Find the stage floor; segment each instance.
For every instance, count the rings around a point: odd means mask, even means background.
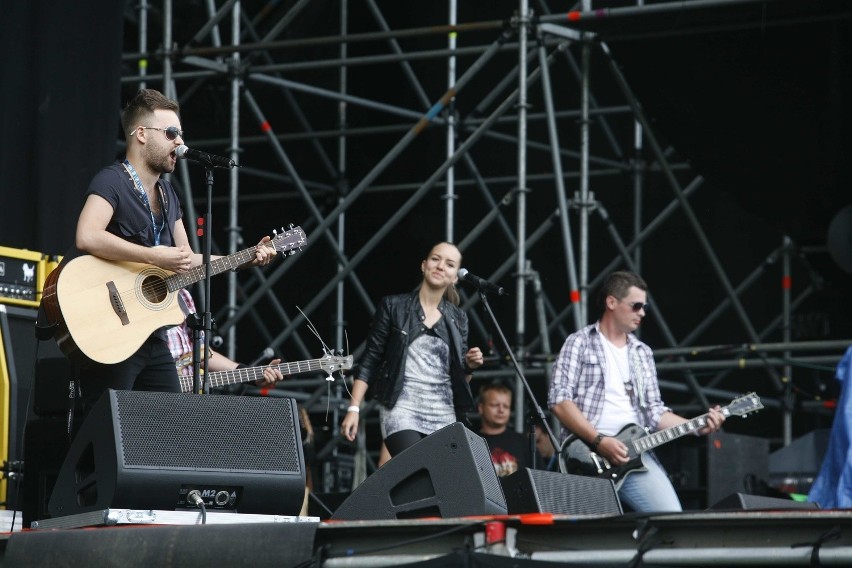
[[[541,514],[413,520],[294,522],[264,522],[253,514],[250,522],[243,522],[236,513],[231,524],[218,519],[215,524],[200,525],[200,515],[194,524],[127,524],[89,528],[31,529],[4,535],[1,566],[151,566],[200,566],[298,566],[333,567],[418,565],[422,566],[735,566],[852,565],[852,510],[800,510],[774,511],[703,511],[653,516],[625,515],[563,515]]]

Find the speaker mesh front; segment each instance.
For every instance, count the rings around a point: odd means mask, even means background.
[[[239,471],[300,472],[299,454],[294,448],[302,442],[297,437],[299,431],[291,399],[126,391],[115,391],[116,412],[125,467]]]
[[[483,472],[495,469],[493,463],[489,449],[486,442],[479,436],[467,429],[462,429],[468,439],[468,444],[478,471]],[[482,485],[486,498],[502,507],[506,507],[506,503],[498,476],[482,475]]]

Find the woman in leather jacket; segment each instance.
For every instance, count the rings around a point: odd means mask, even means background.
[[[443,242],[434,246],[421,264],[422,284],[412,293],[383,297],[374,317],[358,376],[353,383],[350,405],[341,425],[341,433],[350,441],[354,440],[358,430],[360,405],[369,386],[373,397],[379,400],[382,437],[392,457],[430,434],[454,422],[474,405],[469,385],[472,370],[483,364],[483,355],[478,347],[467,348],[468,323],[466,314],[458,307],[459,299],[455,286],[461,262],[461,253],[454,244]]]

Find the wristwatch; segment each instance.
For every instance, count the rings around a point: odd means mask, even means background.
[[[606,437],[605,435],[598,433],[600,434],[597,434],[592,443],[592,447],[593,449],[597,449],[597,448],[604,437]]]

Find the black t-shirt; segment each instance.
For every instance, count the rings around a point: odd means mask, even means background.
[[[121,162],[117,162],[99,171],[91,182],[86,193],[98,195],[108,201],[115,211],[107,227],[107,231],[133,243],[145,246],[154,246],[155,243],[150,211],[147,204],[142,200],[133,180]],[[166,224],[159,233],[160,245],[173,246],[172,230],[182,213],[176,192],[169,181],[161,179],[157,182],[161,190],[159,197],[161,214],[166,216]],[[156,219],[158,225],[163,221],[161,217]]]
[[[529,462],[529,439],[524,435],[508,429],[497,435],[480,434],[487,442],[490,450],[492,461],[498,476],[502,477],[509,475],[522,468],[530,467]]]

